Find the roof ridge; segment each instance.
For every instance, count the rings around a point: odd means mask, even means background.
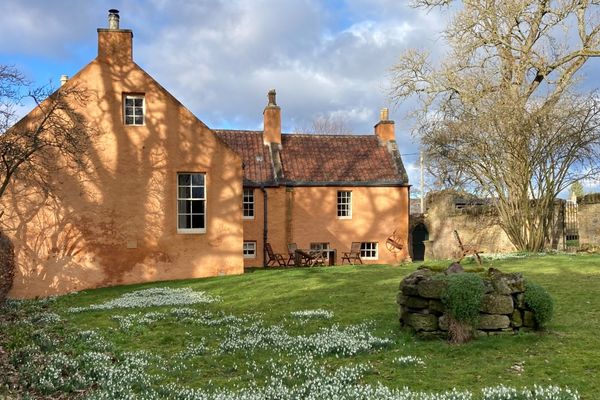
[[[213,131],[217,132],[223,132],[242,133],[242,132],[249,133],[257,133],[261,134],[264,132],[261,130],[257,130],[237,129],[228,129],[212,128]]]
[[[372,134],[323,134],[301,133],[282,133],[282,135],[301,137],[332,137],[345,138],[368,137],[372,137],[376,138],[376,135]]]

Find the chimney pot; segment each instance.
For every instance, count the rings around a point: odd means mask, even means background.
[[[108,28],[112,30],[119,30],[119,21],[120,19],[119,14],[119,10],[115,9],[111,9],[109,10],[108,23]]]
[[[275,106],[277,105],[276,100],[276,91],[275,89],[271,89],[268,93],[268,106]]]
[[[382,108],[380,112],[380,119],[381,121],[385,121],[389,120],[389,112],[388,108]]]
[[[61,86],[62,86],[67,83],[68,79],[69,79],[68,75],[61,75],[60,80],[60,82]]]

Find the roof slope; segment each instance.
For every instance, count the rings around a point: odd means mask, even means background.
[[[298,183],[395,183],[404,183],[405,179],[398,170],[391,153],[387,147],[380,145],[378,137],[371,135],[325,135],[303,134],[283,134],[282,141],[281,161],[285,180]]]
[[[294,186],[353,185],[391,185],[395,186],[408,184],[407,176],[395,143],[382,144],[376,135],[328,135],[306,134],[282,134],[281,148],[275,147],[271,149],[263,143],[263,131],[213,130],[216,134],[241,156],[244,163],[245,184],[255,184],[274,185],[281,184]],[[280,160],[281,170],[275,173],[275,166]],[[273,164],[273,158],[278,161]]]
[[[263,131],[227,130],[213,130],[219,138],[220,138],[234,151],[241,157],[244,167],[244,174],[245,184],[249,184],[253,183],[257,184],[274,182],[273,165],[269,148],[263,144]]]

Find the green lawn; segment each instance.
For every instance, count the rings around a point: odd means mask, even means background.
[[[230,398],[246,388],[277,383],[290,388],[314,380],[314,385],[304,389],[310,391],[325,383],[335,387],[352,387],[355,392],[369,387],[368,395],[342,398],[388,398],[381,394],[408,386],[412,391],[442,392],[454,389],[472,391],[478,400],[481,388],[502,384],[519,388],[554,385],[576,389],[584,399],[595,399],[600,390],[600,256],[547,255],[516,259],[487,261],[485,267],[492,266],[506,272],[523,272],[526,278],[544,285],[555,299],[555,316],[544,333],[529,333],[516,336],[481,338],[465,345],[452,346],[442,341],[420,341],[399,328],[395,299],[400,280],[420,264],[397,266],[355,266],[278,270],[259,270],[238,276],[116,287],[82,292],[46,301],[12,303],[4,310],[5,316],[0,325],[0,343],[11,355],[10,362],[20,375],[17,391],[56,396],[65,391],[74,397],[127,398],[127,391],[142,393],[149,389],[158,398],[194,398],[192,392],[184,393],[181,388],[196,388],[208,393],[221,393],[229,389]],[[220,299],[214,302],[190,305],[124,309],[69,311],[72,307],[86,307],[114,299],[126,293],[155,287],[190,288]],[[333,312],[332,318],[295,318],[291,312],[318,309]],[[96,365],[109,366],[120,380],[106,381],[107,372]],[[424,364],[398,361],[403,356],[418,357]],[[93,391],[104,385],[116,385],[102,396]],[[57,370],[58,377],[45,372],[48,368]],[[377,393],[378,383],[388,388]],[[499,400],[522,397],[492,397]],[[444,398],[465,398],[458,395]]]

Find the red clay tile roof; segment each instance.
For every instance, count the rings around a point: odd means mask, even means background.
[[[275,180],[274,164],[268,146],[263,145],[263,131],[213,130],[216,134],[241,156],[245,166],[244,173],[246,184],[331,185],[399,185],[408,184],[405,170],[397,150],[390,151],[375,135],[327,135],[305,134],[283,134],[280,154],[281,170]]]
[[[386,183],[397,183],[405,181],[401,171],[399,173],[393,157],[386,147],[380,145],[378,138],[374,135],[325,135],[303,134],[283,134],[282,139],[282,148],[281,157],[284,179],[295,182],[319,182]]]
[[[213,130],[217,135],[231,147],[242,159],[244,166],[244,177],[247,183],[257,183],[274,182],[273,170],[269,148],[263,144],[263,131],[220,130]]]

